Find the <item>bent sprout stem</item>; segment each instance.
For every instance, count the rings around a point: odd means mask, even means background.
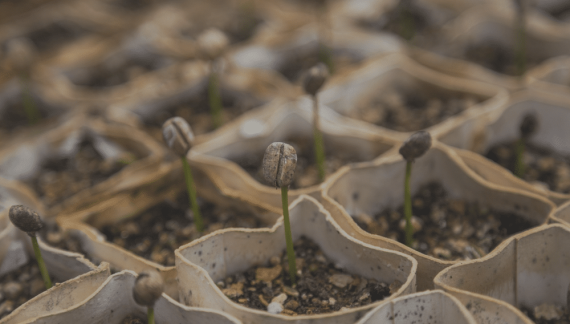
[[[413,228],[411,223],[412,211],[411,199],[410,186],[410,182],[412,166],[412,162],[408,161],[406,164],[406,168],[404,190],[404,214],[406,223],[405,228],[405,242],[407,246],[411,247],[413,242]]]
[[[315,156],[320,182],[324,181],[326,173],[325,168],[325,156],[324,145],[321,131],[320,131],[318,98],[316,94],[313,97],[314,108],[313,111],[313,123],[314,145]]]
[[[223,125],[222,114],[222,104],[220,96],[220,93],[218,85],[218,78],[217,74],[214,69],[212,61],[211,66],[211,70],[209,78],[208,87],[208,93],[209,103],[211,111],[214,128],[218,128]]]
[[[183,155],[182,160],[186,183],[190,201],[191,207],[193,211],[194,217],[194,222],[198,231],[198,232],[202,233],[204,231],[204,227],[203,222],[197,202],[197,197],[192,174],[187,158]]]
[[[288,203],[288,186],[283,186],[285,187],[281,187],[282,205],[283,210],[284,226],[286,241],[286,246],[288,261],[289,269],[289,273],[292,285],[292,286],[296,286],[296,261],[295,252],[293,246],[292,236],[290,222],[289,218]]]
[[[38,265],[41,274],[45,285],[46,289],[50,289],[52,287],[52,283],[48,272],[43,259],[41,253],[37,239],[35,235],[29,237],[31,237],[34,252]]]

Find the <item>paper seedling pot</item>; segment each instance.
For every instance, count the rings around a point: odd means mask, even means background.
[[[235,49],[229,53],[230,61],[239,67],[279,71],[285,72],[287,65],[298,65],[298,61],[305,57],[315,58],[318,54],[319,48],[319,26],[315,23],[307,23],[303,19],[304,23],[291,28],[290,24],[279,24],[269,25],[260,31],[251,42]],[[342,70],[356,64],[369,57],[388,53],[401,52],[402,46],[398,40],[390,36],[370,34],[348,25],[341,21],[329,18],[330,26],[326,32],[322,32],[321,40],[330,50],[335,62],[335,70]],[[292,81],[298,81],[293,72],[290,76]],[[294,15],[303,14],[295,10]],[[314,20],[314,15],[311,15],[309,21]]]
[[[514,26],[515,12],[504,6],[481,5],[467,11],[457,18],[446,25],[444,35],[447,43],[446,49],[435,52],[430,52],[416,48],[409,48],[409,55],[415,60],[431,68],[450,75],[486,82],[511,90],[519,89],[525,85],[525,80],[521,80],[516,76],[501,74],[474,63],[456,57],[465,53],[470,45],[475,45],[485,42],[496,41],[510,49],[515,47]],[[570,38],[566,37],[567,33],[561,33],[557,30],[552,28],[542,20],[538,20],[529,14],[526,21],[527,39],[527,57],[531,60],[543,61],[554,56],[565,55],[570,50]]]
[[[566,56],[561,56],[550,59],[546,61],[529,72],[529,87],[534,90],[544,92],[553,95],[567,95],[570,90],[570,57]]]
[[[232,125],[220,130],[208,141],[194,147],[188,155],[189,159],[205,172],[219,190],[225,195],[258,203],[265,208],[281,215],[282,211],[280,191],[274,188],[258,182],[232,160],[259,153],[259,167],[261,168],[263,153],[269,144],[276,141],[283,141],[290,137],[303,137],[312,143],[312,101],[306,96],[294,101],[277,99],[259,110],[245,115],[235,121]],[[398,144],[395,139],[370,132],[351,120],[340,116],[322,104],[319,109],[321,131],[324,139],[325,151],[335,150],[358,157],[363,161],[372,160]],[[322,184],[288,191],[291,200],[302,194],[317,196]]]
[[[355,324],[389,323],[394,324],[415,323],[420,324],[425,323],[460,324],[476,324],[477,322],[468,311],[455,297],[440,290],[421,292],[396,298],[375,308],[367,314]]]
[[[404,253],[413,256],[418,262],[418,270],[417,279],[418,291],[433,289],[433,279],[439,271],[457,262],[441,260],[419,252],[393,240],[366,232],[355,223],[351,216],[363,213],[372,215],[387,208],[396,208],[403,203],[405,162],[400,155],[394,152],[372,162],[344,169],[333,176],[324,189],[322,203],[339,225],[350,235],[368,244]],[[485,180],[469,169],[457,154],[441,143],[434,142],[430,150],[423,156],[414,162],[411,180],[411,191],[412,197],[421,186],[433,181],[440,182],[450,197],[462,199],[466,201],[478,201],[490,207],[507,212],[511,211],[538,225],[544,223],[554,207],[552,203],[541,196],[512,188],[502,187]]]
[[[568,255],[565,248],[570,238],[570,230],[564,226],[556,224],[543,226],[515,235],[507,240],[491,253],[483,258],[458,264],[446,269],[437,275],[434,280],[436,287],[443,289],[456,297],[471,311],[478,321],[493,323],[505,322],[512,323],[533,323],[520,312],[516,307],[527,307],[531,309],[544,303],[567,307],[567,290],[570,279],[567,271]],[[498,317],[495,312],[500,312]]]
[[[395,54],[369,60],[360,67],[342,74],[335,75],[326,85],[320,96],[322,103],[343,115],[348,115],[360,105],[365,104],[380,92],[389,89],[396,89],[407,95],[409,86],[421,88],[432,89],[443,94],[468,95],[481,101],[462,112],[428,128],[434,138],[439,138],[453,132],[464,124],[469,124],[471,128],[477,126],[478,121],[484,116],[494,111],[508,100],[508,95],[506,91],[484,83],[449,76],[427,68],[400,54]],[[413,132],[401,132],[378,126],[362,121],[358,121],[362,128],[372,129],[382,135],[397,137],[402,140],[408,138]]]
[[[129,127],[106,124],[100,120],[87,121],[87,117],[83,114],[78,114],[56,128],[38,137],[31,138],[21,143],[4,148],[0,152],[0,176],[9,179],[24,181],[31,180],[40,170],[42,164],[52,153],[72,149],[79,138],[86,131],[106,139],[130,151],[137,156],[137,160],[127,165],[107,179],[89,188],[80,191],[68,198],[47,206],[46,217],[51,217],[67,209],[74,210],[90,206],[106,195],[108,196],[120,191],[135,187],[146,180],[149,175],[155,172],[162,158],[162,148],[153,140],[142,132]]]
[[[491,147],[497,144],[518,139],[520,135],[519,126],[524,115],[528,113],[534,113],[543,127],[539,127],[536,133],[531,137],[530,142],[547,148],[564,156],[570,156],[570,145],[566,139],[570,137],[570,132],[566,126],[570,121],[570,100],[566,98],[553,96],[549,94],[529,90],[514,94],[507,104],[499,109],[497,113],[481,123],[485,127],[477,128],[460,127],[453,137],[445,137],[440,140],[444,142],[454,142],[454,146],[471,150],[483,154]],[[473,153],[458,150],[457,154],[464,160],[465,164],[480,176],[493,183],[535,193],[546,197],[558,205],[570,199],[570,194],[557,193],[531,184],[516,177],[512,173],[491,161]],[[456,140],[461,137],[465,142]]]
[[[58,284],[38,295],[16,309],[10,314],[0,320],[0,324],[15,324],[35,322],[38,317],[44,317],[55,313],[64,312],[75,307],[96,291],[99,287],[110,275],[109,265],[103,262],[100,266],[86,273]]]
[[[399,253],[375,247],[358,241],[348,236],[323,207],[313,197],[301,196],[289,206],[290,212],[291,229],[294,240],[303,235],[317,243],[329,259],[348,271],[365,277],[387,282],[398,280],[404,284],[393,295],[381,301],[368,305],[328,314],[288,316],[282,315],[273,315],[268,312],[247,308],[231,301],[220,290],[215,283],[228,275],[245,270],[256,264],[262,264],[285,249],[285,240],[282,217],[272,229],[227,229],[218,231],[181,247],[175,251],[181,301],[188,305],[211,308],[223,311],[236,317],[246,323],[352,323],[373,307],[401,295],[415,292],[415,273],[417,264],[414,259]]]
[[[174,266],[165,266],[140,256],[107,240],[98,229],[110,224],[114,224],[137,215],[141,212],[168,198],[174,199],[181,191],[186,189],[180,166],[168,165],[162,165],[158,173],[147,177],[145,183],[138,187],[109,196],[92,207],[79,211],[60,215],[56,220],[63,230],[73,232],[81,242],[82,248],[92,260],[109,262],[112,268],[118,270],[130,270],[139,273],[145,269],[152,268],[160,272],[165,282],[165,293],[178,300],[178,286],[176,280],[176,270]],[[204,178],[203,174],[199,172],[194,172],[194,180],[198,183],[197,192],[199,196],[218,205],[232,206],[252,213],[261,217],[261,222],[269,226],[276,221],[277,215],[269,211],[260,208],[258,204],[248,203],[220,195],[216,188]],[[204,217],[209,217],[205,213]]]
[[[127,315],[135,315],[146,319],[146,308],[137,305],[133,297],[133,288],[136,277],[136,273],[126,270],[110,276],[80,302],[67,309],[49,314],[43,314],[32,320],[26,321],[27,324],[37,324],[80,323],[89,318],[90,323],[100,323],[119,324]],[[240,324],[238,320],[231,316],[218,311],[185,306],[177,302],[164,293],[157,301],[154,307],[156,323],[191,323]]]
[[[567,202],[559,206],[551,215],[549,221],[549,223],[560,223],[567,226],[570,226],[570,201],[567,201]]]
[[[186,102],[197,101],[202,97],[208,85],[209,69],[203,61],[193,61],[193,62],[176,65],[176,69],[164,78],[157,79],[156,87],[149,91],[145,91],[136,96],[109,106],[106,113],[107,117],[116,122],[135,127],[143,128],[157,139],[162,141],[161,129],[150,125],[153,119],[162,114],[173,113],[172,107]],[[260,106],[278,96],[293,98],[297,92],[289,83],[276,73],[271,71],[261,71],[229,66],[225,64],[218,73],[221,98],[229,97],[239,102],[251,102]],[[203,126],[192,116],[181,116],[189,122],[196,136],[195,143],[200,143],[215,135],[215,131],[204,135],[204,130],[193,126]],[[233,121],[229,121],[220,128],[230,127]],[[172,76],[179,75],[179,80]]]

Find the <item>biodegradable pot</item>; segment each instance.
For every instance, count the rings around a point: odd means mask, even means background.
[[[546,225],[515,235],[504,242],[490,254],[480,259],[458,264],[446,269],[437,275],[434,280],[436,287],[443,289],[458,298],[463,304],[467,306],[479,322],[500,323],[533,323],[520,312],[516,307],[526,307],[531,309],[544,303],[566,307],[568,286],[570,282],[570,277],[567,270],[568,258],[565,248],[566,244],[570,238],[570,231],[567,227],[560,225]],[[500,316],[495,316],[498,311]]]
[[[311,144],[313,140],[312,113],[312,101],[306,96],[294,101],[276,100],[259,110],[242,116],[230,126],[218,132],[208,141],[194,147],[187,156],[202,169],[223,194],[247,201],[259,202],[263,208],[279,214],[282,212],[280,191],[259,182],[232,160],[257,154],[260,156],[259,167],[261,167],[263,153],[269,144],[276,141],[282,141],[291,136],[303,137]],[[356,156],[362,161],[372,160],[398,144],[396,140],[361,128],[359,124],[340,116],[323,105],[319,105],[320,125],[326,152],[334,149],[352,156]],[[291,200],[303,194],[318,196],[322,184],[288,191]]]
[[[403,49],[398,40],[390,36],[378,35],[367,33],[347,25],[340,21],[331,20],[331,27],[319,32],[319,25],[315,23],[306,23],[292,28],[282,26],[278,24],[269,26],[261,31],[250,43],[235,49],[229,54],[231,62],[240,67],[279,71],[292,82],[297,82],[303,72],[319,61],[320,43],[325,43],[329,49],[335,65],[335,73],[358,63],[367,58],[381,54],[399,52]],[[303,71],[295,71],[298,67]]]
[[[545,93],[541,93],[534,91],[525,91],[514,94],[507,104],[499,109],[497,113],[488,116],[481,124],[486,126],[477,128],[461,127],[453,134],[440,139],[443,142],[450,143],[457,147],[469,149],[481,154],[497,144],[517,140],[520,135],[519,125],[524,115],[528,113],[535,113],[540,124],[536,133],[532,135],[530,142],[552,150],[563,156],[570,156],[570,146],[567,140],[570,136],[570,132],[566,126],[570,121],[570,99],[562,97],[558,97]],[[457,154],[464,160],[465,164],[480,176],[491,182],[504,186],[520,189],[544,196],[558,205],[564,203],[570,198],[570,194],[559,193],[546,189],[542,186],[535,186],[512,175],[512,173],[491,161],[469,152],[458,150]],[[462,143],[458,138],[465,139]]]
[[[44,134],[40,137],[35,137],[13,146],[7,147],[0,151],[0,177],[24,181],[31,180],[40,170],[42,162],[46,160],[53,151],[69,152],[74,147],[78,139],[83,133],[87,132],[129,148],[139,159],[127,165],[107,179],[89,188],[82,190],[60,202],[47,206],[46,216],[51,217],[64,210],[81,208],[95,203],[99,198],[130,188],[135,187],[146,179],[147,174],[155,172],[162,158],[162,149],[157,143],[142,132],[128,127],[113,125],[108,125],[99,120],[87,121],[87,117],[83,114],[78,114],[58,127]],[[110,149],[109,146],[116,145],[109,142],[104,142],[101,147],[107,153],[114,153],[116,149]]]
[[[124,100],[108,107],[106,114],[112,121],[144,129],[162,142],[162,129],[152,124],[161,119],[166,119],[175,113],[177,106],[197,104],[207,91],[209,69],[207,64],[198,61],[177,66],[180,71],[172,71],[180,75],[181,81],[159,79],[160,83],[154,91],[146,91],[128,100]],[[218,77],[222,101],[228,99],[254,107],[270,101],[277,96],[281,97],[292,98],[296,96],[297,92],[288,82],[274,72],[253,70],[230,66],[221,62]],[[208,120],[201,119],[191,115],[183,116],[190,124],[193,129],[196,144],[216,136],[214,131],[207,133],[206,126],[211,118],[209,114],[202,114],[207,116]],[[227,119],[226,124],[219,129],[229,128],[233,121],[230,114],[223,119]],[[223,116],[225,110],[221,109]]]
[[[419,252],[397,241],[366,232],[355,223],[351,216],[363,213],[371,215],[386,209],[399,207],[403,202],[405,162],[396,150],[392,153],[380,158],[373,162],[345,169],[335,174],[324,189],[322,202],[335,220],[350,235],[368,244],[401,252],[413,256],[418,262],[417,282],[419,291],[433,289],[433,278],[440,271],[458,261],[445,261]],[[441,183],[450,197],[479,202],[501,211],[513,212],[538,225],[545,222],[555,205],[541,196],[515,189],[499,186],[485,180],[469,169],[457,154],[441,143],[434,142],[431,149],[423,156],[415,161],[411,179],[411,192],[412,196],[423,185],[436,180]]]
[[[291,227],[293,240],[303,235],[315,242],[331,260],[349,272],[384,282],[398,280],[404,284],[392,296],[369,305],[327,314],[287,316],[271,314],[265,311],[250,309],[233,302],[221,292],[215,283],[234,273],[244,271],[254,265],[262,264],[285,249],[285,240],[282,217],[272,229],[228,229],[218,231],[181,247],[176,250],[176,262],[181,300],[188,305],[218,309],[234,316],[246,323],[353,323],[373,307],[401,295],[415,292],[415,273],[417,264],[414,259],[399,253],[379,248],[360,242],[346,234],[325,209],[315,199],[308,196],[301,196],[289,206]]]
[[[367,103],[373,97],[387,89],[396,89],[405,94],[410,95],[408,88],[413,87],[428,89],[433,92],[456,95],[469,95],[481,101],[462,112],[426,129],[436,138],[445,136],[464,124],[468,124],[475,128],[482,117],[492,113],[508,100],[508,93],[502,89],[483,83],[467,80],[458,79],[426,68],[399,54],[395,54],[367,61],[362,67],[336,76],[327,83],[321,95],[322,103],[343,115],[349,115],[359,106]],[[410,136],[412,132],[400,132],[360,121],[362,128],[372,128],[381,135],[394,136],[403,140]]]
[[[471,46],[478,46],[492,42],[503,45],[508,49],[514,48],[516,39],[514,30],[515,12],[504,6],[482,5],[467,11],[445,26],[444,37],[447,43],[437,50],[430,52],[416,48],[409,48],[409,54],[412,58],[429,67],[450,75],[487,82],[511,90],[515,90],[525,86],[525,80],[515,76],[499,73],[472,62],[462,59]],[[528,16],[526,21],[527,31],[527,56],[530,61],[536,61],[540,62],[552,57],[566,54],[570,49],[570,39],[566,33],[560,33],[558,29],[553,29],[542,21],[536,19],[532,16]]]
[[[566,56],[561,56],[550,59],[533,69],[528,75],[529,83],[529,87],[534,90],[544,92],[550,95],[567,95],[570,91],[570,57]]]
[[[460,324],[476,324],[477,322],[468,311],[456,298],[451,295],[439,290],[423,292],[395,298],[389,302],[375,308],[367,314],[355,324],[363,324],[386,323],[396,324],[413,323],[421,324],[425,323]]]
[[[135,315],[146,320],[146,308],[138,305],[133,298],[133,289],[137,273],[130,271],[122,271],[107,278],[94,289],[91,289],[91,294],[87,296],[70,308],[49,314],[40,314],[37,318],[24,322],[28,324],[37,324],[80,323],[89,318],[89,323],[99,323],[120,324],[127,315]],[[218,311],[184,306],[164,294],[157,301],[154,307],[155,323],[200,323],[239,324],[240,322],[231,316]]]
[[[567,202],[559,206],[551,215],[549,221],[551,223],[560,223],[567,226],[570,226],[570,201],[567,201]]]
[[[106,225],[114,224],[137,215],[147,209],[167,199],[173,199],[182,191],[186,191],[186,186],[181,176],[182,172],[180,165],[167,167],[163,165],[160,171],[148,177],[143,185],[137,187],[106,198],[94,206],[81,211],[63,214],[57,218],[57,222],[64,231],[69,231],[75,234],[81,242],[82,249],[93,260],[109,262],[113,269],[134,271],[138,273],[146,269],[151,268],[158,270],[161,274],[165,282],[165,293],[178,300],[178,286],[176,280],[176,270],[174,266],[165,266],[138,255],[109,241],[105,237],[98,229]],[[194,172],[194,178],[199,196],[218,205],[236,208],[259,216],[261,223],[270,226],[277,220],[277,215],[261,208],[256,205],[221,196],[214,187],[200,172]],[[205,213],[202,217],[209,217]]]

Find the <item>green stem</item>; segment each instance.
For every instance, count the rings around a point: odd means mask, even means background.
[[[413,228],[411,223],[412,213],[412,209],[410,187],[410,182],[412,166],[412,162],[408,161],[406,165],[405,183],[404,190],[404,214],[406,222],[405,231],[405,242],[407,246],[411,247],[413,242]]]
[[[315,159],[317,166],[319,177],[320,182],[324,181],[326,173],[325,170],[325,155],[323,139],[322,134],[320,130],[319,124],[318,101],[317,94],[313,98],[314,107],[313,108],[313,127],[314,143]]]
[[[154,316],[154,307],[147,307],[147,320],[148,318],[147,324],[153,324],[155,323]]]
[[[21,74],[21,78],[22,100],[25,114],[30,125],[34,125],[39,121],[41,117],[37,109],[31,94],[29,83],[25,74]]]
[[[182,157],[182,160],[185,177],[187,187],[188,195],[189,193],[190,204],[193,211],[194,217],[194,222],[198,231],[201,233],[204,231],[204,227],[197,200],[196,190],[194,184],[193,177],[191,171],[190,166],[186,157]]]
[[[218,84],[218,77],[216,72],[214,70],[213,63],[212,61],[211,72],[209,77],[208,88],[208,93],[209,103],[211,111],[212,117],[212,121],[215,128],[219,128],[223,124],[222,115],[222,104]]]
[[[38,242],[36,236],[31,236],[32,243],[36,259],[45,285],[46,289],[50,289],[52,287],[52,283],[49,274],[42,257]]]
[[[293,244],[291,230],[289,218],[288,203],[288,187],[281,187],[282,204],[284,221],[285,236],[286,240],[286,245],[290,277],[292,286],[296,286],[296,259]]]
[[[516,49],[516,57],[517,73],[521,78],[526,72],[526,65],[527,61],[526,54],[526,25],[525,18],[524,9],[521,8],[517,16],[516,36],[517,42]]]
[[[515,151],[516,157],[514,169],[514,173],[517,177],[522,178],[523,178],[525,171],[525,167],[523,159],[523,157],[525,149],[525,141],[521,138],[516,142]]]

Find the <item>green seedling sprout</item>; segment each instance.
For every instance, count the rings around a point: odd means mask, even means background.
[[[329,76],[329,74],[326,64],[320,63],[310,68],[303,81],[303,90],[312,97],[313,103],[313,125],[314,147],[316,161],[320,182],[324,181],[325,177],[325,155],[323,137],[320,128],[319,115],[318,92],[326,81]]]
[[[204,229],[203,222],[197,201],[196,191],[190,166],[186,155],[187,155],[193,144],[194,137],[191,129],[187,122],[182,117],[174,117],[169,119],[163,124],[162,131],[164,141],[168,147],[174,151],[181,158],[183,166],[187,188],[191,206],[194,216],[194,222],[198,231],[202,233]]]
[[[412,163],[428,151],[431,146],[432,141],[431,136],[427,131],[418,131],[410,136],[403,144],[399,150],[399,152],[406,161],[406,167],[404,189],[404,214],[406,222],[405,231],[405,241],[406,245],[411,247],[413,243],[413,228],[411,223],[412,213],[411,195],[410,188],[410,183],[412,167]]]
[[[516,10],[517,14],[515,19],[516,45],[515,51],[516,59],[517,73],[521,78],[526,72],[527,56],[526,45],[526,7],[525,0],[513,0]]]
[[[222,109],[223,109],[222,104],[219,87],[219,77],[216,66],[218,59],[222,56],[229,44],[229,40],[223,32],[217,29],[209,29],[205,31],[198,37],[197,42],[199,49],[203,56],[210,61],[210,74],[208,80],[208,85],[207,89],[208,95],[208,99],[211,111],[213,124],[216,129],[223,124]]]
[[[154,306],[156,302],[161,296],[164,290],[164,282],[162,277],[159,272],[153,269],[143,270],[137,277],[133,289],[133,296],[136,303],[147,308],[147,324],[155,324],[154,315]]]
[[[396,9],[398,13],[399,29],[399,33],[401,37],[408,41],[410,41],[414,36],[414,20],[411,11],[411,0],[401,0],[398,4]]]
[[[525,150],[526,144],[531,136],[535,134],[538,128],[538,120],[535,114],[529,113],[524,116],[519,128],[520,132],[520,137],[516,144],[515,151],[515,160],[514,173],[518,178],[523,178],[525,171],[525,167],[523,157]]]
[[[31,67],[35,58],[35,54],[34,45],[27,38],[16,38],[8,41],[7,48],[8,56],[18,73],[21,87],[22,99],[25,114],[29,124],[32,125],[38,122],[42,118],[33,99],[30,88],[30,83]]]
[[[53,286],[47,269],[43,260],[37,239],[37,232],[43,228],[44,224],[38,214],[28,207],[21,205],[12,205],[9,211],[9,217],[11,222],[19,229],[27,233],[31,239],[37,263],[45,285],[46,289],[49,289]]]
[[[297,161],[297,155],[295,149],[290,145],[280,142],[274,142],[268,146],[265,152],[262,164],[262,169],[265,179],[276,188],[281,188],[282,203],[287,255],[288,259],[289,271],[292,286],[296,285],[296,261],[292,238],[291,229],[289,218],[288,201],[288,187],[292,181]]]

